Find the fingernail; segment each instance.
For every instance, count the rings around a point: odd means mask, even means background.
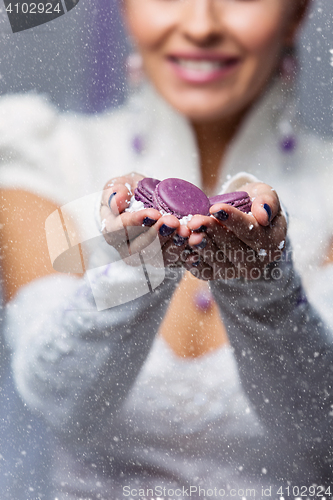
[[[111,194],[108,201],[108,205],[111,210],[111,202],[113,198],[117,193],[115,192]]]
[[[268,216],[269,223],[271,221],[272,215],[272,211],[269,205],[265,203],[263,206],[263,207],[266,211]]]
[[[143,226],[150,227],[151,227],[158,221],[156,220],[155,220],[149,217],[145,217],[142,222]]]
[[[192,266],[194,267],[198,267],[200,263],[200,257],[198,257],[198,260],[197,260],[193,262],[192,261]]]
[[[213,214],[213,216],[217,219],[221,221],[224,221],[228,219],[228,213],[223,210],[221,210]]]
[[[186,248],[187,249],[183,250],[180,256],[182,261],[185,262],[190,255],[191,255],[192,251],[190,249]]]
[[[173,243],[177,246],[179,247],[185,244],[185,242],[189,239],[181,236],[177,233],[173,238]]]
[[[159,231],[160,235],[164,237],[170,236],[175,230],[175,228],[170,227],[165,224],[164,224],[160,227]]]
[[[202,225],[197,229],[193,230],[194,233],[206,232],[207,230],[207,226],[203,225]]]
[[[205,238],[203,238],[201,242],[199,244],[195,245],[194,246],[199,249],[204,249],[206,247],[207,243],[207,239]]]

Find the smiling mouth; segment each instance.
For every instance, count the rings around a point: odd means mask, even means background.
[[[191,71],[203,74],[207,74],[222,70],[228,68],[230,68],[237,64],[238,59],[234,58],[230,58],[221,60],[193,59],[185,58],[170,57],[170,61],[182,68]]]

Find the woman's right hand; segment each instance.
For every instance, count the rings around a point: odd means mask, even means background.
[[[102,232],[107,243],[115,248],[125,262],[134,265],[140,265],[140,254],[147,252],[148,259],[155,257],[150,252],[162,251],[164,266],[177,265],[181,255],[185,248],[190,232],[187,226],[182,226],[177,218],[171,215],[162,216],[158,210],[151,208],[140,210],[136,212],[126,212],[137,184],[144,177],[136,172],[124,176],[111,179],[104,187],[101,203],[100,213],[102,224]],[[148,248],[159,235],[159,245]],[[153,260],[152,264],[160,262],[160,259]]]
[[[278,194],[269,185],[259,182],[253,182],[240,187],[240,191],[248,192],[252,201],[251,213],[245,213],[230,205],[221,203],[217,203],[210,207],[211,217],[195,215],[187,225],[192,232],[189,243],[194,250],[183,266],[197,277],[204,280],[210,281],[218,279],[245,278],[249,280],[257,280],[265,275],[265,269],[268,264],[276,260],[281,260],[287,234],[287,221],[281,210]],[[205,232],[200,233],[196,228],[205,227]]]

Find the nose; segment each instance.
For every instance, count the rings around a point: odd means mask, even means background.
[[[198,45],[203,46],[214,44],[222,35],[221,20],[220,21],[221,11],[217,12],[216,3],[217,0],[183,0],[183,13],[181,27],[184,36],[192,42]]]

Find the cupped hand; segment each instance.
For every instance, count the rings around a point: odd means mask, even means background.
[[[188,255],[183,263],[184,267],[200,279],[207,280],[237,278],[241,277],[254,280],[258,279],[264,275],[267,264],[280,258],[284,247],[287,230],[286,219],[282,213],[277,193],[269,186],[262,183],[252,183],[244,185],[239,190],[247,191],[253,201],[251,213],[247,214],[229,205],[221,203],[213,205],[210,210],[211,216],[195,215],[187,225],[192,232],[188,242],[192,252]]]
[[[133,173],[127,175],[112,179],[105,185],[102,197],[100,213],[102,224],[102,232],[107,243],[117,250],[124,261],[131,265],[141,265],[141,257],[145,257],[145,261],[157,266],[162,265],[167,266],[178,265],[191,231],[185,226],[180,224],[178,219],[171,215],[162,216],[160,212],[152,208],[145,209],[134,212],[126,212],[135,188],[140,180],[144,178],[141,174]],[[162,253],[163,259],[158,258]]]

